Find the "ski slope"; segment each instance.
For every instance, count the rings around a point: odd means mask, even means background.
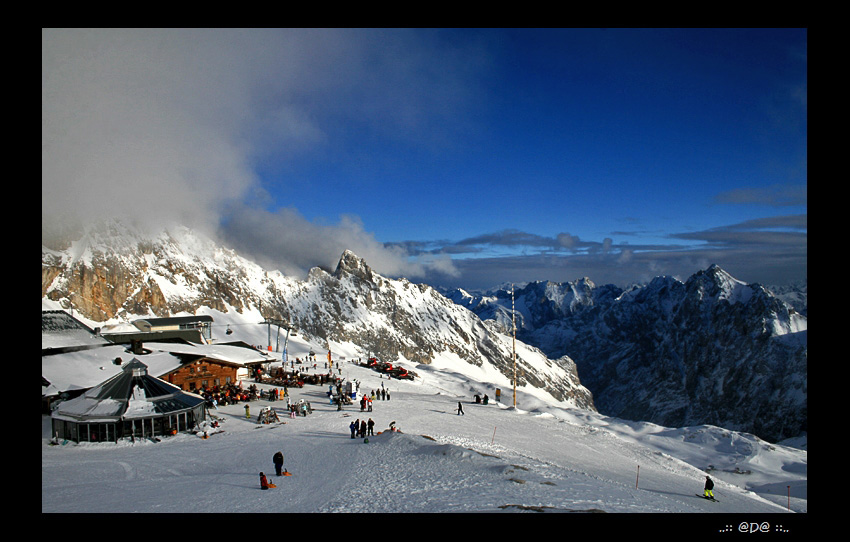
[[[372,412],[361,412],[358,404],[339,410],[327,400],[326,387],[312,386],[291,390],[291,399],[310,401],[314,412],[306,417],[288,418],[284,402],[250,401],[251,419],[245,417],[244,403],[211,411],[221,422],[205,439],[189,433],[154,441],[49,445],[49,417],[45,416],[42,444],[42,513],[142,512],[147,513],[313,513],[317,512],[420,513],[556,512],[784,514],[807,511],[807,451],[767,443],[748,435],[709,426],[674,429],[606,417],[593,412],[552,407],[520,393],[517,408],[512,408],[512,390],[502,390],[501,403],[495,404],[493,394],[461,375],[413,367],[421,376],[414,381],[389,380],[378,373],[351,363],[342,363],[342,377],[359,381],[361,394],[384,386],[392,392],[390,401],[375,400]],[[376,436],[351,439],[348,426],[353,419],[374,419]],[[710,464],[718,503],[697,497]],[[278,410],[281,422],[262,426],[255,420],[260,408],[267,405]],[[271,457],[280,449],[292,477],[275,477]],[[258,473],[263,470],[278,487],[267,491],[260,490]],[[491,394],[491,405],[480,405],[471,401],[475,392]],[[400,432],[385,431],[394,420]],[[457,415],[458,400],[463,403],[464,415]]]

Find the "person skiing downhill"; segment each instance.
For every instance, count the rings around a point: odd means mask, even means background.
[[[465,415],[463,410],[462,403],[460,402],[458,402],[457,413],[459,415]]]
[[[713,490],[714,484],[710,477],[706,475],[706,479],[704,489],[704,497],[708,499],[714,499]]]

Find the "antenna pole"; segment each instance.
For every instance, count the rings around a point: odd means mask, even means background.
[[[515,317],[514,294],[514,286],[512,282],[511,294],[512,308],[512,329],[513,333],[512,348],[512,353],[514,370],[513,387],[513,405],[516,409],[516,387],[517,383],[516,360],[516,330]]]

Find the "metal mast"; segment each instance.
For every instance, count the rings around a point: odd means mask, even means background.
[[[516,361],[516,349],[515,345],[516,339],[515,311],[514,302],[514,286],[512,282],[511,294],[512,308],[512,329],[513,333],[512,348],[512,353],[514,370],[513,389],[513,405],[516,409],[516,386],[517,382]]]
[[[295,335],[295,331],[288,322],[277,319],[266,318],[264,321],[259,323],[261,325],[267,325],[268,335],[268,348],[271,352],[271,326],[277,326],[277,335],[275,348],[275,352],[279,352],[279,343],[280,329],[283,328],[287,330],[284,346],[284,353],[286,353],[286,348],[291,331],[293,335]]]

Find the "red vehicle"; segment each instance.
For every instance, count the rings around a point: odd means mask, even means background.
[[[412,374],[407,370],[401,367],[397,367],[391,371],[392,376],[398,379],[406,379],[413,380],[416,374]]]

